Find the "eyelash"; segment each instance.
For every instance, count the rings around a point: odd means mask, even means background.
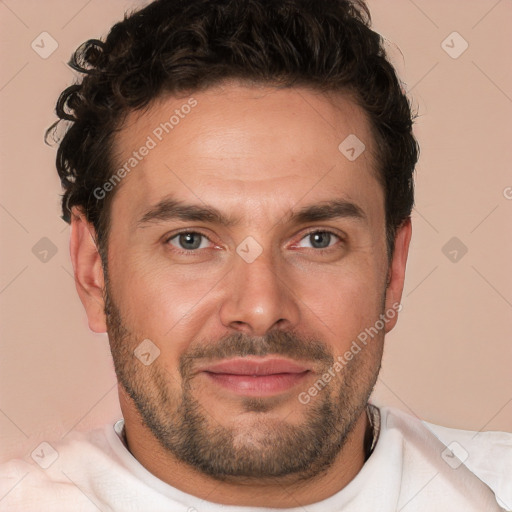
[[[345,241],[344,237],[337,233],[328,229],[314,229],[304,234],[300,239],[299,242],[308,237],[316,233],[328,234],[334,236],[341,242]],[[200,231],[184,230],[165,238],[165,244],[173,245],[169,242],[183,234],[189,234],[200,235],[204,237],[212,243],[212,240],[204,233]],[[187,250],[181,250],[172,245],[173,252],[189,256],[193,256],[198,254],[199,249]],[[335,245],[320,249],[310,248],[316,253],[328,253],[336,249],[336,243]]]

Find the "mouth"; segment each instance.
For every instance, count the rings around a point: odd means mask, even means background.
[[[270,396],[289,391],[302,382],[311,373],[311,369],[306,365],[288,359],[278,358],[248,356],[226,360],[200,368],[199,372],[205,375],[211,383],[224,389],[240,395],[256,397]]]

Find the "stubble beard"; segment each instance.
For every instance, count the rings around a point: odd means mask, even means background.
[[[105,295],[105,311],[107,318],[107,328],[117,379],[133,402],[143,421],[162,448],[177,459],[218,480],[261,480],[292,476],[296,479],[309,479],[327,470],[333,463],[345,444],[365,408],[378,376],[382,354],[382,343],[375,340],[348,363],[339,374],[341,378],[331,380],[307,406],[297,400],[295,407],[304,409],[304,418],[301,424],[293,424],[283,419],[270,418],[267,413],[272,407],[272,401],[265,398],[246,398],[242,400],[243,411],[254,415],[254,421],[241,425],[221,426],[204,408],[195,396],[191,369],[195,359],[207,357],[218,358],[257,355],[276,354],[292,358],[320,362],[326,372],[334,364],[334,358],[323,342],[301,338],[288,332],[274,331],[257,340],[241,333],[236,333],[214,343],[202,344],[180,357],[181,387],[172,389],[170,385],[176,381],[157,360],[145,367],[134,355],[134,350],[142,339],[129,330],[112,298],[106,282]],[[325,372],[320,370],[318,378]]]

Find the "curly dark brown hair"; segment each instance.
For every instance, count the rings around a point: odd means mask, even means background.
[[[71,207],[78,206],[96,229],[97,243],[104,262],[109,226],[109,213],[114,190],[100,200],[92,192],[109,180],[114,172],[113,140],[127,114],[134,110],[143,109],[163,94],[190,94],[231,79],[279,87],[306,86],[322,92],[335,91],[350,94],[364,110],[370,119],[378,153],[378,173],[385,195],[388,256],[393,253],[396,229],[410,216],[414,201],[413,172],[420,152],[412,130],[414,114],[393,67],[387,59],[382,38],[370,28],[370,12],[362,0],[156,0],[142,9],[125,16],[124,20],[114,25],[105,40],[92,39],[79,46],[68,64],[84,75],[80,82],[65,89],[60,96],[56,108],[57,116],[70,124],[59,145],[56,164],[64,191],[62,202],[63,219],[70,222]],[[47,131],[47,137],[54,131],[58,121]]]

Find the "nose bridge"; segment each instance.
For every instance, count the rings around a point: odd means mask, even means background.
[[[299,320],[299,310],[294,298],[290,285],[286,283],[285,276],[278,273],[282,268],[270,251],[263,252],[251,262],[245,260],[242,256],[236,255],[233,262],[233,267],[230,273],[230,283],[220,311],[221,321],[225,326],[257,336],[261,336],[274,328],[292,328]]]

